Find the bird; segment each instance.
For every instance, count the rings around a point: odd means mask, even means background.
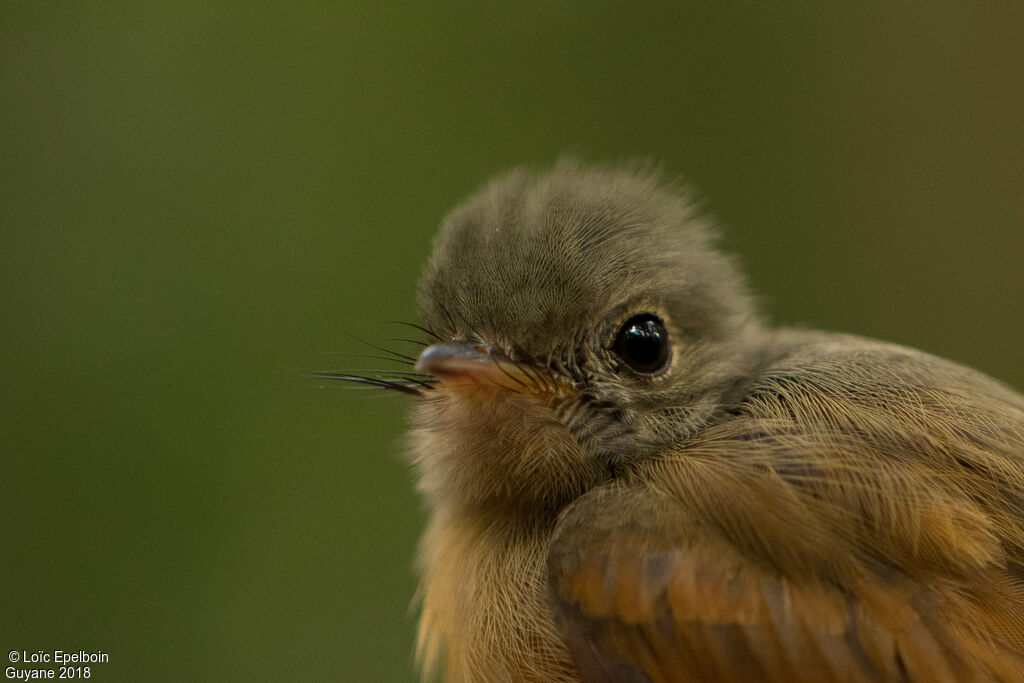
[[[720,681],[1024,681],[1024,397],[994,378],[915,349],[851,335],[772,326],[764,319],[735,258],[720,250],[718,230],[687,186],[648,163],[604,164],[563,157],[549,167],[520,167],[496,177],[444,218],[416,290],[425,343],[406,379],[362,379],[414,394],[407,448],[429,517],[418,549],[420,619],[416,647],[422,675],[452,681],[634,682]]]

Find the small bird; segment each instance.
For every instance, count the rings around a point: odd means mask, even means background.
[[[440,672],[447,681],[1024,681],[1024,397],[985,375],[913,349],[848,335],[769,327],[760,317],[734,260],[716,249],[713,224],[698,212],[686,188],[647,166],[602,166],[564,158],[545,171],[518,168],[495,179],[445,218],[418,288],[422,328],[431,337],[408,379],[378,381],[416,395],[409,446],[430,518],[419,551],[422,608],[417,648],[425,678]]]

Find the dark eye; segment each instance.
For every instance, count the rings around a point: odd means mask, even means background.
[[[668,334],[660,318],[650,313],[642,313],[629,317],[619,330],[613,343],[612,350],[630,369],[639,374],[652,376],[658,374],[667,366],[669,358]]]

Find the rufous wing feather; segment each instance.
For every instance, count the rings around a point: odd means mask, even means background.
[[[971,574],[952,572],[922,581],[894,567],[849,555],[836,562],[784,572],[777,564],[747,548],[740,550],[721,529],[701,523],[684,504],[647,484],[617,482],[593,491],[575,503],[561,519],[548,559],[550,595],[557,623],[584,681],[744,681],[921,681],[1024,680],[1021,581],[1009,567],[986,566]],[[821,555],[851,553],[852,546],[839,540],[834,548],[821,548]]]

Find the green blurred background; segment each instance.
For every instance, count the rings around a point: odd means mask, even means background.
[[[92,680],[412,680],[412,557],[423,517],[401,449],[404,397],[320,388],[300,377],[303,370],[353,368],[362,363],[339,354],[364,350],[348,334],[376,341],[400,333],[385,320],[415,320],[414,285],[440,217],[493,173],[518,163],[548,163],[565,150],[598,159],[653,157],[700,189],[776,321],[866,334],[911,345],[967,363],[1024,388],[1024,124],[1024,12],[1021,5],[918,3],[717,2],[662,11],[629,4],[578,1],[398,6],[373,3],[0,3],[0,271],[2,319],[0,374],[0,649],[106,650],[111,663],[95,666]]]

